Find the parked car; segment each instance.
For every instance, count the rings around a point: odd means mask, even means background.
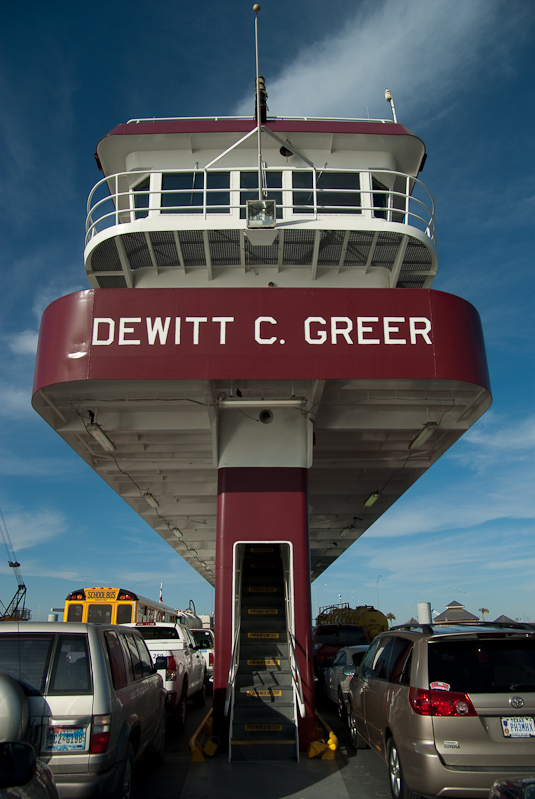
[[[52,773],[46,764],[36,759],[33,747],[29,743],[12,741],[5,741],[0,743],[0,799],[60,799],[53,778]]]
[[[320,624],[313,628],[313,647],[314,671],[319,680],[323,680],[324,670],[332,665],[334,657],[343,646],[365,645],[370,643],[366,630],[361,625],[347,624]]]
[[[489,795],[489,799],[535,799],[535,776],[517,780],[504,780],[496,781],[492,786]]]
[[[138,631],[119,626],[66,622],[3,622],[0,628],[0,705],[8,711],[12,730],[19,732],[11,737],[31,743],[40,759],[50,766],[60,797],[131,797],[136,759],[145,754],[158,762],[163,756],[166,727],[165,690],[143,639]]]
[[[325,692],[328,698],[337,704],[339,717],[344,720],[347,715],[348,691],[351,679],[355,673],[357,668],[360,664],[365,653],[369,648],[369,644],[346,647],[341,648],[334,658],[332,666],[325,671],[324,682]]]
[[[214,649],[215,645],[214,640],[214,634],[212,630],[207,628],[200,629],[190,629],[190,632],[193,636],[198,647],[205,661],[206,675],[209,686],[213,685],[214,658]]]
[[[393,799],[406,799],[413,794],[443,796],[487,797],[494,781],[520,779],[531,773],[535,760],[535,632],[477,623],[473,625],[430,625],[398,627],[379,635],[372,643],[351,683],[349,691],[349,722],[352,744],[356,748],[367,744],[386,761]]]
[[[156,669],[162,677],[164,686],[167,692],[166,707],[182,728],[184,726],[187,714],[187,701],[190,697],[196,707],[204,706],[206,699],[207,684],[204,658],[190,630],[181,624],[158,622],[127,623],[124,627],[133,627],[142,635],[156,665]]]

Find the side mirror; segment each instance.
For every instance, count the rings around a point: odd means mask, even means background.
[[[21,742],[5,742],[0,744],[0,789],[26,785],[32,778],[36,771],[36,759],[34,751],[30,744]]]

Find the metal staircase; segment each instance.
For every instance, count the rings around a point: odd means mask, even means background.
[[[246,760],[299,758],[297,718],[300,684],[295,663],[292,635],[288,622],[289,589],[281,544],[245,544],[241,572],[241,600],[239,612],[239,630],[237,634],[236,669],[231,679],[233,683],[230,729],[229,758]]]

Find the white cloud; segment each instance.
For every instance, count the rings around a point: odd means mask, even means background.
[[[10,350],[16,355],[36,355],[38,337],[38,331],[26,330],[8,338],[8,345]]]
[[[67,521],[65,517],[60,511],[42,510],[37,510],[32,512],[16,511],[9,513],[4,513],[5,524],[14,549],[17,554],[21,551],[41,544],[63,534],[67,529]]]
[[[367,116],[367,108],[371,117],[389,117],[389,110],[384,99],[385,82],[394,93],[399,122],[418,110],[427,109],[425,116],[429,120],[447,112],[446,108],[455,102],[455,95],[468,90],[471,82],[479,78],[472,65],[485,69],[488,80],[495,73],[509,70],[507,46],[504,42],[506,34],[513,29],[520,35],[519,21],[528,11],[519,4],[507,7],[507,14],[502,3],[477,0],[468,3],[463,0],[406,0],[402,3],[389,2],[376,4],[373,11],[366,15],[359,10],[341,33],[303,47],[292,62],[285,64],[283,74],[267,83],[270,112],[275,115]],[[250,97],[240,104],[239,113],[250,112]],[[489,61],[488,52],[492,47],[493,56]]]
[[[0,418],[19,419],[35,413],[31,406],[31,395],[28,390],[13,386],[4,385],[0,387]],[[0,471],[3,469],[0,464]]]

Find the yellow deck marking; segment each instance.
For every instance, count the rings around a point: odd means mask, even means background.
[[[278,589],[274,586],[249,586],[248,591],[252,593],[276,593]]]
[[[272,609],[266,608],[268,609],[248,609],[248,614],[251,615],[277,615],[278,613],[278,609]]]
[[[251,659],[247,660],[247,665],[254,666],[280,666],[281,661],[278,659],[262,658],[264,659]]]
[[[279,633],[260,632],[258,633],[248,633],[247,636],[249,638],[257,638],[262,639],[266,638],[273,639],[278,639],[279,637]]]
[[[248,725],[245,725],[245,730],[250,732],[251,731],[276,731],[274,732],[282,731],[283,728],[281,724],[252,724]]]
[[[247,690],[246,693],[247,696],[256,697],[256,696],[267,697],[278,697],[282,696],[282,690],[262,689],[254,689],[252,690]]]

